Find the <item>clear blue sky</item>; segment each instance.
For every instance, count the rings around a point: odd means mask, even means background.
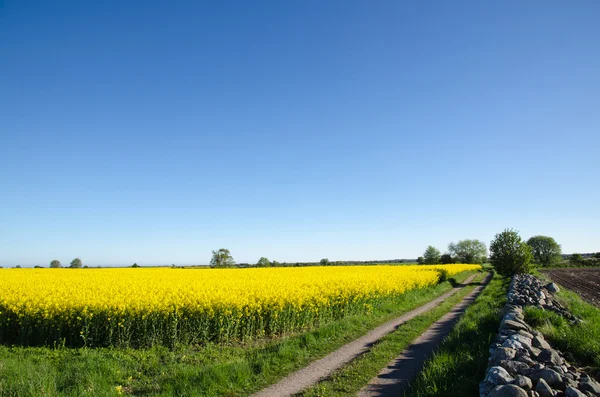
[[[87,265],[126,264],[207,264],[213,249],[228,247],[237,262],[256,262],[261,255],[278,261],[356,260],[418,257],[430,243],[443,251],[449,242],[470,237],[488,242],[505,227],[517,228],[525,239],[535,234],[553,235],[567,253],[600,251],[600,2],[596,1],[322,1],[214,2],[192,1],[4,1],[0,11],[0,266],[46,264],[54,258],[66,263],[78,255]]]

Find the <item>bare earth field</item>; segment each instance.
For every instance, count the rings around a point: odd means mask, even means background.
[[[579,268],[577,269],[550,269],[544,271],[552,280],[577,293],[584,299],[596,306],[600,307],[600,268]]]

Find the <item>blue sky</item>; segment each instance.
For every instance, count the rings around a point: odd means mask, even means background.
[[[115,1],[3,1],[0,14],[0,266],[46,264],[55,258],[67,263],[78,255],[87,265],[126,264],[207,264],[213,249],[229,248],[237,262],[255,262],[262,256],[281,261],[351,260],[415,258],[431,243],[443,251],[449,242],[470,237],[488,242],[505,227],[517,228],[525,239],[535,234],[553,235],[567,253],[600,251],[599,161],[600,137],[600,3],[596,1],[418,2],[380,1],[217,2]]]

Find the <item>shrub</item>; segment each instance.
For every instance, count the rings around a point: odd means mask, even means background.
[[[504,231],[496,235],[490,246],[490,261],[497,272],[504,276],[511,276],[516,273],[527,273],[530,268],[533,256],[532,257],[531,247],[523,241],[517,231],[510,229],[505,229]]]

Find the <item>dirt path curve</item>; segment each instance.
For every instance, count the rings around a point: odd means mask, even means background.
[[[419,307],[372,330],[365,335],[345,345],[321,359],[314,361],[307,366],[287,376],[277,383],[266,388],[252,395],[252,397],[276,397],[291,396],[300,392],[318,382],[357,357],[368,350],[375,343],[380,339],[392,332],[401,325],[411,319],[432,309],[470,283],[476,275],[472,275],[461,284],[431,301]]]
[[[492,278],[492,273],[489,273],[485,280],[459,303],[453,307],[451,311],[443,316],[418,338],[412,341],[410,346],[406,349],[374,378],[358,393],[358,397],[385,397],[392,396],[397,397],[402,395],[409,385],[410,381],[420,372],[426,359],[432,354],[434,350],[450,332],[466,309],[478,296]]]

